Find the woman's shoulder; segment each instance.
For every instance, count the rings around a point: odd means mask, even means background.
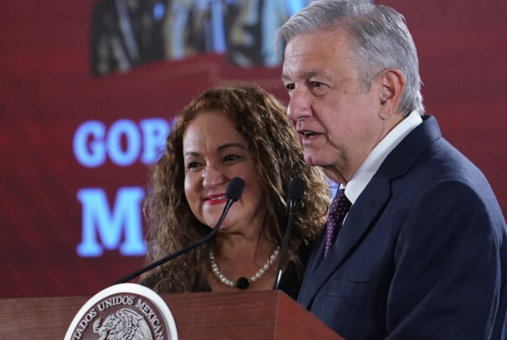
[[[177,289],[174,285],[171,285],[171,281],[167,279],[161,271],[157,271],[142,279],[137,283],[151,289],[159,294],[165,294],[182,293],[181,289]],[[198,287],[200,288],[188,289],[184,289],[184,292],[207,292],[211,291],[209,287]]]
[[[139,284],[146,287],[151,289],[154,290],[157,285],[162,279],[163,277],[160,271],[158,271],[153,273],[148,276],[141,279],[138,283]]]

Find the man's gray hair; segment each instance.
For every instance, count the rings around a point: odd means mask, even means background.
[[[281,47],[282,55],[287,44],[295,37],[301,34],[319,32],[317,31],[343,29],[352,39],[351,47],[356,55],[358,73],[369,91],[372,80],[382,71],[389,68],[399,69],[405,77],[406,86],[400,100],[399,109],[406,116],[415,110],[421,115],[425,113],[420,90],[421,82],[419,71],[419,65],[416,48],[403,16],[390,7],[375,5],[367,1],[355,0],[317,0],[293,16],[278,30],[275,40],[275,46]]]

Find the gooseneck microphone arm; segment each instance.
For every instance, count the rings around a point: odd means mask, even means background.
[[[301,178],[297,177],[292,180],[290,185],[289,194],[289,206],[288,221],[287,226],[281,248],[280,253],[279,261],[277,270],[275,274],[275,280],[273,286],[273,290],[277,290],[279,286],[283,272],[283,267],[284,263],[291,232],[292,227],[297,206],[299,202],[303,196],[305,188],[305,183]]]
[[[224,209],[220,218],[215,227],[202,239],[180,250],[152,263],[141,269],[128,275],[116,282],[117,285],[131,280],[136,277],[181,255],[203,244],[213,237],[220,227],[228,212],[233,203],[237,201],[240,198],[246,182],[241,178],[235,176],[228,185],[225,195],[227,199]]]

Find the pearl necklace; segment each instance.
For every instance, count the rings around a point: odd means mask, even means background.
[[[228,279],[220,272],[218,265],[215,260],[213,250],[210,251],[209,258],[211,262],[212,271],[222,284],[232,288],[236,287],[239,289],[246,289],[250,284],[255,282],[261,278],[269,269],[276,260],[279,253],[280,247],[277,247],[273,254],[270,257],[261,269],[254,275],[249,280],[245,277],[241,277],[235,282]]]

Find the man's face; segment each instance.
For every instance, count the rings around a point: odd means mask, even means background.
[[[379,118],[380,100],[380,83],[376,78],[372,81],[369,91],[360,79],[349,43],[350,38],[342,30],[312,33],[296,36],[286,45],[282,79],[290,97],[288,115],[300,136],[304,148],[305,160],[308,164],[322,167],[329,177],[341,183],[347,183],[382,137],[383,121]]]

